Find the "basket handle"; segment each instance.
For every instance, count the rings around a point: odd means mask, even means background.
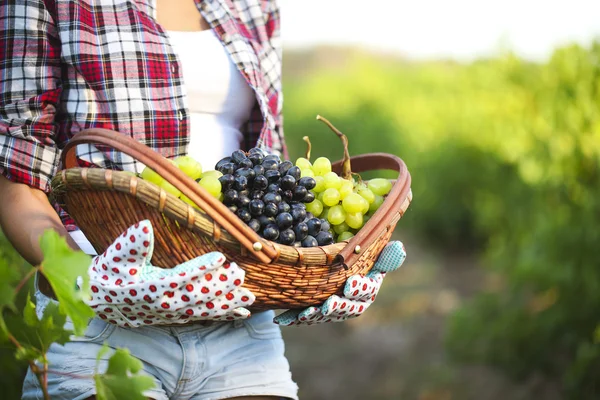
[[[380,230],[375,228],[393,216],[401,212],[404,203],[410,194],[411,188],[411,177],[405,164],[400,158],[394,155],[383,153],[372,153],[368,154],[355,156],[351,158],[351,163],[353,172],[362,172],[372,170],[393,170],[398,172],[398,177],[382,206],[378,209],[368,221],[339,253],[333,262],[342,264],[345,266],[352,265],[360,257],[361,253],[355,251],[358,245],[362,249],[367,249],[377,238],[381,234]],[[342,161],[338,161],[332,165],[332,169],[336,172],[341,173]]]
[[[92,128],[78,133],[70,140],[62,151],[61,158],[63,168],[69,169],[77,166],[75,150],[78,144],[98,144],[105,145],[130,156],[146,165],[179,190],[200,208],[219,225],[227,231],[261,262],[270,263],[278,256],[278,252],[270,245],[259,237],[255,232],[236,216],[224,205],[193,180],[159,154],[143,144],[130,137],[108,129]]]

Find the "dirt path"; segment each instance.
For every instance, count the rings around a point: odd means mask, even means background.
[[[454,257],[443,259],[427,253],[414,243],[404,240],[408,250],[408,258],[402,269],[388,276],[375,304],[362,318],[347,323],[284,329],[287,355],[290,361],[294,377],[300,387],[301,400],[357,399],[480,400],[524,400],[528,399],[561,400],[551,384],[535,378],[526,383],[516,384],[508,381],[492,369],[480,366],[455,366],[446,358],[443,345],[445,322],[449,314],[464,301],[478,291],[496,288],[502,283],[496,278],[483,272],[472,257]]]

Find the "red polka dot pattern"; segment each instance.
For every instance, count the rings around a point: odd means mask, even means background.
[[[91,265],[101,265],[102,268],[89,268],[92,295],[88,304],[97,311],[100,317],[120,326],[131,327],[166,324],[183,323],[200,319],[229,320],[248,318],[251,314],[246,308],[254,302],[255,296],[247,289],[243,288],[245,272],[234,263],[228,263],[221,253],[210,253],[180,265],[170,270],[165,270],[154,267],[150,264],[154,239],[150,221],[143,221],[131,227],[118,238],[105,252],[94,259]]]

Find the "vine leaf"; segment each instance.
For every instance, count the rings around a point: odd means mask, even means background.
[[[154,379],[149,376],[139,374],[143,366],[141,361],[131,356],[127,349],[116,349],[113,355],[109,358],[107,370],[101,375],[97,370],[94,376],[96,387],[96,396],[98,400],[116,400],[120,399],[139,400],[146,400],[148,396],[144,395],[144,391],[155,387]],[[99,363],[102,357],[107,354],[110,350],[109,346],[104,345],[97,354],[97,363]]]
[[[75,335],[83,335],[90,318],[94,316],[94,312],[83,300],[90,297],[88,269],[91,262],[91,257],[82,252],[71,249],[63,238],[56,232],[52,230],[48,230],[42,235],[40,244],[44,255],[44,259],[39,271],[46,277],[52,288],[59,303],[60,311],[72,319]],[[81,277],[80,288],[77,284],[77,279]]]

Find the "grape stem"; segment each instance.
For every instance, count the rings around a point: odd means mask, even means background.
[[[342,165],[342,172],[341,177],[347,180],[351,180],[352,178],[351,164],[350,157],[348,149],[348,141],[347,137],[336,128],[325,118],[317,114],[317,119],[325,123],[341,140],[343,145],[344,151],[344,155]]]
[[[304,136],[303,139],[307,144],[307,149],[305,155],[306,156],[305,158],[310,161],[311,149],[311,144],[310,140],[308,136]]]

